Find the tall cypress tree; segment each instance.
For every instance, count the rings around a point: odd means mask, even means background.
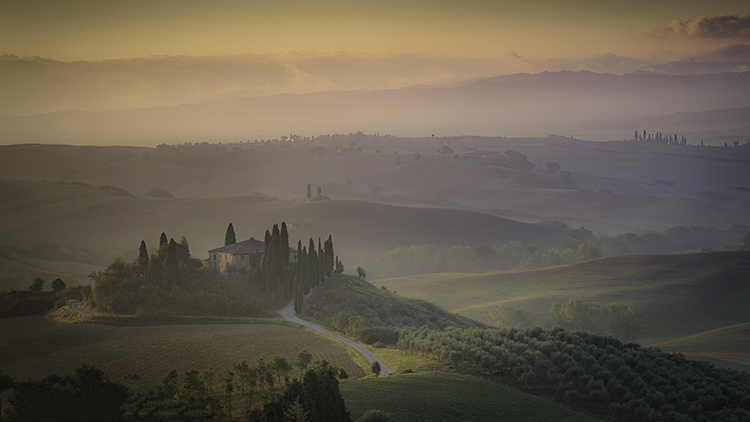
[[[236,237],[234,229],[232,223],[229,223],[229,224],[226,231],[225,238],[225,246],[231,245],[236,243]]]
[[[149,261],[149,257],[146,245],[144,240],[142,240],[139,249],[138,265],[143,269],[147,268]]]
[[[329,238],[325,241],[324,246],[324,252],[325,260],[324,258],[326,276],[330,277],[333,272],[335,268],[334,263],[334,255],[333,244],[331,235],[329,235]]]
[[[275,281],[275,285],[272,286],[273,290],[277,290],[281,287],[285,272],[283,267],[281,237],[278,224],[274,224],[272,232],[271,241],[272,246],[270,255],[270,259],[273,266],[274,277],[272,283]]]
[[[309,293],[310,289],[309,266],[309,262],[308,255],[306,250],[303,246],[299,253],[300,278],[300,282],[302,289],[302,293],[305,295]]]
[[[166,234],[163,232],[160,237],[159,246],[160,249],[162,245],[168,243],[168,240]]]
[[[169,286],[173,286],[176,284],[178,277],[178,264],[177,245],[173,238],[171,238],[168,245],[167,254],[167,282]]]
[[[310,238],[308,253],[309,268],[310,284],[311,287],[316,287],[319,283],[319,262],[318,257],[316,251],[314,240]]]
[[[272,265],[269,256],[271,254],[272,244],[272,238],[270,232],[267,230],[264,237],[264,253],[260,272],[261,276],[261,288],[263,292],[268,288],[269,280],[273,279],[272,271],[273,271]]]
[[[281,227],[280,236],[282,260],[285,269],[289,264],[289,257],[290,253],[289,242],[289,238],[287,226],[285,222],[282,222]]]

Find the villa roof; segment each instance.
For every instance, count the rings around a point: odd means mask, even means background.
[[[235,255],[240,255],[253,254],[257,252],[263,253],[265,248],[264,242],[255,239],[251,237],[250,239],[207,251],[210,253],[225,253]]]

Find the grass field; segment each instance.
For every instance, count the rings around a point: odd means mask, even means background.
[[[204,370],[210,367],[216,372],[242,360],[253,363],[257,357],[270,358],[277,354],[293,361],[300,349],[307,349],[315,360],[328,360],[332,365],[344,368],[352,378],[366,375],[361,367],[356,364],[342,346],[302,329],[276,324],[219,324],[140,326],[114,326],[94,324],[78,324],[64,325],[52,323],[38,316],[0,319],[3,343],[0,349],[0,369],[17,379],[36,379],[52,373],[70,373],[74,367],[84,363],[99,367],[115,381],[125,382],[122,377],[131,372],[142,377],[132,388],[145,389],[157,385],[163,375],[172,369],[177,369],[181,375],[191,369]]]
[[[709,331],[695,335],[671,340],[653,345],[665,351],[678,352],[692,356],[723,360],[733,362],[747,366],[746,370],[750,368],[750,323],[744,323]]]
[[[510,271],[476,275],[470,274],[434,274],[373,281],[377,286],[382,285],[405,296],[427,300],[453,312],[486,322],[490,310],[499,304],[534,312],[538,323],[545,323],[551,303],[579,299],[605,304],[618,301],[630,303],[638,311],[645,315],[647,326],[641,338],[654,342],[689,335],[750,320],[750,286],[747,282],[750,271],[750,251],[733,251],[689,254],[614,256],[571,265],[538,269]]]
[[[596,421],[596,419],[532,395],[486,380],[464,375],[437,373],[415,373],[398,375],[385,378],[367,378],[341,383],[340,388],[346,404],[355,419],[371,409],[383,410],[392,414],[396,422],[446,422],[461,421],[466,422],[495,421]]]

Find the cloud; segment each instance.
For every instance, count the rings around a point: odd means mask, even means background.
[[[659,27],[644,29],[644,33],[650,37],[663,39],[681,36],[699,38],[750,39],[750,15],[746,16],[742,16],[734,14],[719,14],[721,15],[705,16],[687,20],[675,19],[668,25]]]
[[[385,89],[424,84],[452,83],[496,75],[502,73],[497,60],[414,55],[370,55],[341,52],[328,54],[320,54],[301,51],[291,51],[278,55],[264,55],[252,54],[198,57],[190,56],[155,56],[114,60],[66,62],[40,57],[21,57],[4,53],[0,55],[0,99],[0,115],[33,114],[75,109],[97,111],[198,103],[230,96],[265,96],[281,94],[298,94],[334,90]]]
[[[739,72],[750,71],[750,44],[736,44],[719,48],[682,60],[670,62],[665,64],[652,65],[643,67],[644,70],[661,73],[686,75],[689,74],[701,74],[731,72]]]

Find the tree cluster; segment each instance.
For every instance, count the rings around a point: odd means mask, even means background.
[[[667,145],[687,145],[687,138],[684,136],[678,139],[678,135],[664,134],[658,130],[656,133],[647,133],[645,129],[641,135],[637,129],[634,133],[633,141],[637,141],[648,142]]]
[[[345,372],[324,361],[312,362],[312,356],[305,350],[301,350],[293,363],[280,356],[275,356],[268,361],[260,357],[252,365],[243,360],[216,373],[210,368],[204,371],[190,370],[181,377],[175,369],[165,373],[159,385],[143,393],[131,393],[125,385],[110,381],[101,370],[84,364],[76,368],[73,375],[60,376],[53,374],[42,379],[15,382],[11,378],[0,373],[0,385],[2,391],[9,390],[9,407],[5,412],[11,421],[53,420],[70,421],[109,421],[172,420],[191,421],[236,420],[239,415],[250,421],[277,422],[349,422],[351,419],[339,390],[339,378],[346,378]],[[138,375],[130,373],[125,378],[132,381],[139,379]],[[296,366],[297,376],[289,378]],[[234,408],[237,402],[242,403],[242,408]]]
[[[44,291],[45,280],[38,277],[29,285],[28,290],[12,290],[0,293],[0,318],[5,318],[22,316],[36,314],[40,314],[66,305],[69,300],[73,300],[82,301],[90,299],[92,295],[92,288],[86,285],[80,286],[67,287],[65,282],[59,278],[53,280],[50,286],[52,291]]]
[[[593,241],[582,242],[568,237],[556,247],[545,249],[543,245],[535,244],[526,245],[518,241],[511,241],[499,248],[484,244],[476,247],[456,246],[449,248],[440,247],[432,244],[413,245],[409,247],[400,247],[387,252],[382,261],[369,255],[360,259],[359,266],[373,279],[433,273],[450,272],[478,273],[516,268],[529,268],[573,263],[600,257],[601,253],[597,242]]]
[[[277,294],[286,299],[293,298],[296,312],[301,312],[305,296],[314,288],[323,282],[339,269],[339,264],[343,268],[334,252],[331,235],[323,244],[318,238],[317,247],[313,238],[309,238],[309,244],[304,247],[300,239],[294,252],[296,260],[292,263],[288,231],[286,223],[282,221],[281,228],[275,223],[271,232],[266,231],[264,240],[265,248],[261,263],[257,272],[257,277],[261,290]]]
[[[162,232],[157,252],[149,255],[145,241],[141,242],[138,256],[131,264],[116,258],[103,272],[91,275],[94,280],[94,306],[101,311],[111,313],[134,313],[139,310],[152,313],[169,312],[177,312],[189,314],[197,314],[257,316],[261,314],[262,305],[257,302],[257,293],[254,287],[245,279],[233,274],[222,274],[212,266],[204,267],[201,261],[191,256],[188,243],[184,236],[179,243],[172,239],[167,240],[166,234]]]
[[[713,226],[707,227],[698,225],[669,227],[662,232],[650,229],[646,229],[615,236],[605,236],[598,239],[603,252],[608,255],[629,254],[644,254],[677,252],[689,250],[708,250],[724,248],[735,249],[737,244],[742,243],[743,237],[750,229],[747,224],[735,224],[726,230],[721,230]]]
[[[670,354],[612,338],[557,328],[548,331],[535,327],[527,330],[507,329],[467,329],[449,328],[443,331],[427,329],[401,331],[398,346],[403,352],[433,358],[460,369],[492,373],[509,378],[531,390],[550,395],[555,399],[614,420],[690,421],[694,420],[731,421],[750,421],[750,374],[715,367],[709,363],[689,360],[680,354]]]

